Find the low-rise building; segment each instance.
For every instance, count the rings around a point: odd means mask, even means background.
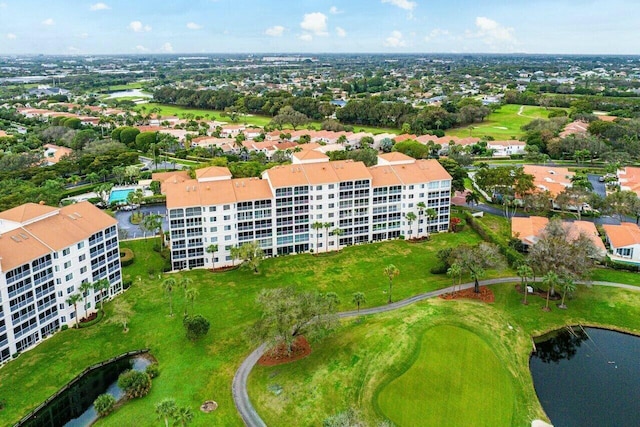
[[[122,282],[116,220],[86,201],[61,208],[29,203],[0,213],[0,361],[5,361],[10,357],[33,346],[65,325],[74,325],[76,312],[74,306],[66,303],[70,295],[79,293],[81,283],[93,283],[106,278],[110,284],[109,290],[104,292],[87,291],[77,305],[77,315],[81,318],[95,311],[99,302],[122,291]]]
[[[624,222],[619,225],[613,225],[605,224],[603,227],[606,237],[607,242],[610,248],[610,252],[615,259],[616,257],[640,263],[640,229],[637,224]]]

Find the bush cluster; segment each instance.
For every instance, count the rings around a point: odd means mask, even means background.
[[[132,264],[133,264],[135,256],[133,251],[131,249],[127,248],[124,248],[120,249],[120,256],[121,266],[124,267],[128,266]]]

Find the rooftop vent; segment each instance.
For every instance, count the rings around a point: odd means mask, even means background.
[[[19,233],[19,236],[26,240],[27,239],[30,237],[25,233]]]
[[[82,218],[82,215],[80,213],[76,212],[74,212],[74,215],[79,218]]]
[[[18,238],[20,237],[15,236],[11,236],[11,239],[18,243],[22,241]]]

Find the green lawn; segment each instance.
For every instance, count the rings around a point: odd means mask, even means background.
[[[483,122],[474,124],[464,127],[453,128],[446,131],[446,135],[462,137],[480,137],[489,136],[493,137],[497,140],[512,139],[517,139],[524,135],[524,131],[520,130],[522,126],[537,118],[542,118],[546,119],[550,110],[541,107],[533,106],[510,105],[502,105],[502,107],[488,116]],[[518,114],[522,107],[522,111],[521,115]]]
[[[89,365],[130,350],[148,347],[160,363],[161,373],[148,397],[128,403],[99,425],[125,425],[134,418],[142,425],[151,425],[155,423],[154,404],[166,397],[175,397],[179,404],[191,406],[196,414],[194,425],[241,425],[240,420],[233,405],[230,389],[233,374],[243,359],[255,346],[245,340],[243,332],[256,319],[255,298],[260,289],[287,286],[337,292],[343,302],[343,309],[351,309],[350,296],[357,291],[365,291],[369,306],[386,304],[387,280],[381,271],[387,264],[394,263],[402,274],[395,280],[394,299],[399,299],[445,286],[450,282],[446,276],[433,276],[428,271],[436,263],[435,252],[445,247],[477,242],[480,238],[471,231],[461,233],[433,235],[430,242],[414,243],[396,241],[350,247],[334,254],[315,256],[309,254],[268,259],[262,264],[260,274],[239,270],[215,274],[202,270],[170,275],[178,279],[189,276],[200,294],[195,303],[195,312],[202,314],[211,321],[211,331],[205,339],[195,344],[188,342],[184,336],[180,314],[184,306],[182,291],[176,290],[174,298],[176,316],[168,317],[168,302],[160,287],[163,276],[157,278],[164,261],[152,250],[153,240],[126,242],[121,245],[133,249],[136,255],[135,263],[123,269],[123,276],[134,281],[132,287],[119,297],[132,305],[135,313],[130,320],[130,331],[124,335],[119,326],[105,321],[86,329],[65,331],[57,334],[0,370],[0,397],[6,399],[7,407],[0,412],[0,425],[10,425],[40,403]],[[196,409],[208,398],[217,401],[221,407],[215,412],[207,416]],[[107,320],[114,304],[107,303]]]
[[[188,113],[205,117],[214,120],[226,122],[231,122],[229,117],[221,117],[219,111],[213,110],[188,108],[172,105],[152,103],[144,104],[147,110],[156,107],[161,109],[160,114],[181,117]],[[248,125],[252,125],[262,127],[269,124],[273,118],[269,116],[257,115],[250,114],[240,118],[239,122]],[[400,134],[399,129],[366,126],[354,125],[354,132],[363,131],[375,134],[384,133],[389,133]],[[321,122],[313,121],[308,124],[319,130]],[[141,106],[137,107],[138,111]]]
[[[388,418],[399,427],[421,425],[463,425],[516,426],[530,425],[531,419],[546,418],[536,396],[529,370],[529,357],[533,346],[531,337],[568,325],[581,324],[608,327],[640,334],[640,293],[601,287],[580,287],[564,311],[552,304],[552,312],[543,312],[544,298],[530,296],[527,307],[521,303],[522,297],[510,284],[491,286],[496,298],[494,305],[461,300],[451,301],[432,299],[393,312],[343,321],[340,329],[322,341],[313,344],[313,352],[308,358],[289,364],[272,367],[256,367],[249,378],[249,395],[267,425],[320,425],[327,416],[353,408],[358,410],[367,425],[374,425]]]
[[[420,343],[408,369],[401,375],[382,388],[378,395],[378,406],[385,416],[399,426],[411,426],[415,425],[428,426],[494,426],[507,424],[512,419],[515,403],[513,387],[508,369],[493,351],[490,345],[474,333],[456,326],[444,325],[428,329],[422,336]],[[482,396],[481,400],[474,396]]]

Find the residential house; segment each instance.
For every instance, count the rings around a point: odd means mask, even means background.
[[[625,260],[640,263],[640,229],[637,224],[633,223],[624,222],[619,225],[613,225],[605,224],[602,226],[606,236],[606,240],[609,245],[611,254],[613,259],[619,258]]]

